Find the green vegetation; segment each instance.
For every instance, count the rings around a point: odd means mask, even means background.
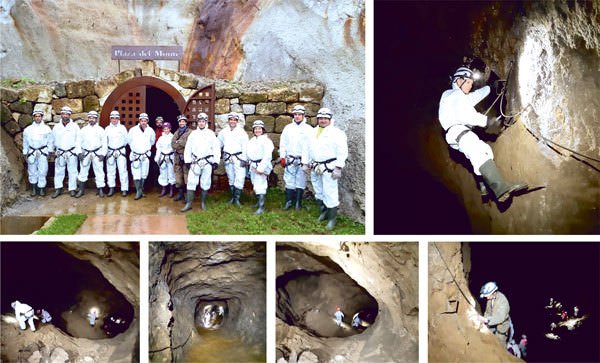
[[[30,78],[24,77],[17,79],[4,79],[0,81],[0,86],[5,87],[13,88],[14,89],[18,89],[23,88],[29,85],[32,85],[37,83],[36,81]]]
[[[186,213],[188,228],[191,234],[246,234],[250,235],[265,234],[279,234],[283,235],[296,234],[329,234],[352,235],[365,235],[365,225],[353,221],[338,212],[336,227],[330,232],[326,227],[326,221],[318,222],[318,207],[314,200],[303,200],[303,210],[298,211],[291,209],[286,211],[282,210],[285,200],[283,191],[276,189],[269,189],[266,198],[266,212],[260,215],[254,215],[256,200],[255,196],[244,192],[241,199],[242,207],[240,208],[226,203],[230,198],[229,193],[210,193],[206,203],[207,210],[203,211],[200,208],[200,198],[196,197],[193,204],[193,209]]]
[[[65,215],[55,216],[53,222],[48,226],[42,228],[33,234],[46,235],[71,235],[75,233],[87,218],[87,215],[83,214],[67,214]]]

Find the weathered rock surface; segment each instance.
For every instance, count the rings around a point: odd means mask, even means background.
[[[16,201],[19,195],[19,187],[26,179],[23,168],[13,167],[16,165],[20,165],[23,161],[21,153],[16,147],[11,136],[2,129],[0,132],[0,205],[3,214],[4,208]]]

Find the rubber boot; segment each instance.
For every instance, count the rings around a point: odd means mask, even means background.
[[[121,193],[122,197],[127,197],[128,193],[128,190],[123,190]]]
[[[109,187],[109,191],[107,195],[107,197],[111,197],[113,196],[115,192],[115,188],[113,187]]]
[[[286,188],[285,191],[285,204],[283,209],[286,210],[290,209],[292,207],[294,199],[295,190]]]
[[[328,208],[327,212],[328,222],[326,226],[326,227],[328,230],[332,230],[335,226],[336,225],[337,211],[337,207],[332,207],[334,208]]]
[[[43,187],[39,188],[38,189],[38,193],[39,191],[38,195],[43,196],[45,196],[46,195],[45,190],[45,188]]]
[[[194,199],[195,191],[196,190],[187,190],[186,198],[185,199],[186,203],[184,207],[179,211],[184,212],[185,212],[192,209],[192,203]]]
[[[208,193],[208,190],[201,190],[201,209],[204,210],[206,209],[205,202],[206,202],[206,198]]]
[[[166,195],[167,193],[167,188],[166,186],[162,186],[161,190],[161,194],[160,192],[159,197],[162,197]]]
[[[239,189],[234,187],[234,196],[233,205],[240,207],[241,207],[240,199],[242,191],[242,189]]]
[[[30,196],[33,197],[37,195],[37,184],[31,184],[32,192],[31,190]]]
[[[503,202],[510,198],[512,194],[521,190],[528,188],[528,185],[524,183],[511,183],[504,180],[495,163],[491,158],[480,167],[480,172],[485,182],[493,192],[498,202]]]
[[[62,188],[57,188],[51,197],[53,199],[57,198],[58,196],[62,194]]]
[[[103,198],[105,195],[103,191],[103,188],[97,188],[98,196],[101,198]]]
[[[295,209],[297,210],[301,210],[302,208],[302,201],[304,190],[305,189],[297,188],[296,189],[296,204]]]
[[[76,195],[75,194],[75,198],[79,198],[85,194],[85,182],[78,181],[78,186],[79,188]]]
[[[134,198],[134,200],[138,200],[138,199],[142,198],[143,194],[141,188],[141,180],[134,180],[134,182],[136,190],[136,194]]]
[[[72,197],[76,197],[77,192],[76,190],[72,190],[70,191],[69,192],[70,196]]]
[[[170,184],[169,189],[168,199],[169,198],[173,198],[174,194],[175,185],[174,184]]]
[[[147,179],[141,179],[140,184],[140,188],[142,193],[142,197],[146,195],[144,193],[144,188],[145,180]]]
[[[184,187],[179,187],[178,190],[178,194],[174,199],[174,201],[179,201],[184,199]]]
[[[227,203],[231,204],[234,204],[235,198],[235,194],[236,188],[232,185],[229,186],[231,197],[230,201]]]
[[[320,221],[322,221],[326,219],[327,217],[327,208],[323,202],[324,201],[318,200],[318,202],[320,206],[320,214],[317,220]]]
[[[255,213],[256,214],[258,215],[263,213],[265,211],[264,206],[265,208],[265,194],[259,194],[258,196],[257,194],[258,202],[258,208]]]

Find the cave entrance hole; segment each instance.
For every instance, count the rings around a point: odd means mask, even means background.
[[[52,317],[51,324],[67,334],[77,338],[100,339],[111,338],[127,330],[134,317],[134,308],[126,299],[102,274],[97,268],[87,261],[77,259],[64,250],[59,243],[38,243],[34,242],[10,243],[1,243],[2,314],[13,315],[11,301],[18,300],[31,306],[35,310],[43,309],[49,312]],[[88,315],[93,308],[97,310],[97,318],[93,327],[90,324]],[[37,328],[41,327],[40,320],[35,320]]]
[[[282,262],[285,272],[278,276],[276,281],[277,293],[277,316],[288,324],[297,326],[313,336],[324,337],[345,337],[361,333],[375,322],[379,308],[376,299],[365,289],[344,272],[337,264],[327,257],[315,256],[303,250],[278,246],[277,255],[278,263]],[[337,326],[334,315],[338,306],[344,314],[341,326]],[[294,261],[295,266],[285,266],[287,261]]]

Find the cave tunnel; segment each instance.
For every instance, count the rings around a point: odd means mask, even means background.
[[[467,263],[465,267],[470,291],[474,297],[478,297],[481,286],[489,281],[495,281],[500,291],[507,296],[510,306],[510,314],[514,327],[516,341],[523,334],[527,335],[528,343],[526,361],[539,362],[585,362],[600,361],[600,319],[599,315],[600,297],[600,243],[579,243],[575,242],[555,243],[537,243],[533,242],[505,243],[477,242],[479,243],[463,243],[463,250],[470,250],[470,272]],[[569,317],[573,317],[575,305],[579,308],[579,316],[588,315],[587,319],[583,320],[580,326],[572,330],[559,326],[556,330],[550,331],[550,323],[562,321],[556,309],[546,309],[550,298],[561,302]],[[559,340],[548,339],[545,334],[551,332],[559,336]],[[481,306],[485,310],[485,299],[478,299]]]
[[[379,308],[377,302],[367,291],[351,278],[334,262],[330,258],[317,256],[308,251],[298,247],[277,245],[277,262],[286,272],[278,276],[276,281],[277,295],[277,316],[288,324],[299,327],[311,335],[318,337],[345,337],[361,333],[375,322]],[[341,325],[337,327],[334,315],[338,306],[344,314]]]
[[[134,318],[134,307],[103,275],[98,269],[88,261],[78,259],[69,253],[66,244],[46,242],[5,242],[1,244],[2,308],[2,315],[14,315],[14,311],[11,307],[11,302],[15,300],[28,304],[35,310],[45,309],[52,317],[51,323],[65,333],[75,338],[100,339],[113,338],[126,331]],[[92,310],[96,310],[97,318],[94,326],[90,326],[88,315]],[[37,329],[43,328],[39,320],[35,320]]]
[[[266,360],[266,243],[238,242],[157,242],[150,245],[150,361],[161,361],[165,359],[173,361],[216,362],[262,362]]]
[[[502,2],[455,1],[450,4],[437,2],[396,2],[376,1],[374,8],[376,21],[374,25],[375,39],[386,39],[375,43],[374,72],[374,132],[375,194],[374,229],[376,234],[593,234],[600,233],[599,213],[600,131],[600,19],[596,16],[600,10],[598,1],[568,2],[520,1]],[[463,154],[448,147],[437,115],[441,93],[450,88],[449,78],[459,66],[469,62],[483,71],[483,80],[475,84],[474,90],[497,79],[506,80],[506,93],[490,108],[498,96],[495,88],[476,109],[491,116],[518,114],[513,118],[505,118],[507,125],[495,130],[475,128],[474,132],[493,149],[495,163],[506,180],[527,182],[532,190],[501,203],[492,198],[481,198],[470,163]]]

